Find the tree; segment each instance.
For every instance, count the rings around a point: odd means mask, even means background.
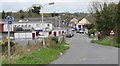
[[[41,7],[39,6],[33,6],[32,10],[30,10],[34,13],[39,14]]]
[[[23,15],[22,13],[20,16],[21,19],[24,19],[25,17],[24,13]]]
[[[19,13],[24,13],[24,11],[23,10],[19,10]]]
[[[6,14],[4,10],[2,13],[2,19],[5,19],[6,18]]]
[[[109,36],[110,32],[114,27],[113,26],[112,20],[112,16],[110,16],[111,13],[109,9],[108,8],[108,4],[104,3],[104,6],[102,11],[101,12],[101,17],[102,21],[100,22],[103,24],[98,24],[103,26],[101,26],[102,28],[102,33],[103,37]]]
[[[115,16],[116,19],[115,21],[116,25],[116,39],[117,43],[120,43],[120,0],[117,6],[116,15],[115,13],[116,17]]]
[[[115,9],[115,4],[111,3],[109,4],[105,3],[103,4],[97,3],[93,3],[93,5],[91,9],[94,15],[95,15],[96,21],[96,26],[98,31],[101,32],[103,37],[109,36],[111,30],[115,29],[113,28],[115,27],[113,18],[114,18],[113,14]],[[112,7],[114,8],[111,8]],[[94,14],[94,12],[95,12],[95,13]]]

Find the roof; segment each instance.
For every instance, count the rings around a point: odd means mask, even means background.
[[[74,18],[73,19],[72,18],[70,22],[78,22],[78,19]]]
[[[90,24],[90,22],[85,18],[83,18],[80,22],[79,20],[79,24]]]

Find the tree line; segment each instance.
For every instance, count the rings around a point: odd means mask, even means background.
[[[31,8],[30,7],[28,11],[20,10],[17,13],[12,13],[12,12],[6,12],[4,10],[2,11],[2,19],[6,19],[6,18],[9,15],[15,16],[15,19],[17,17],[21,19],[24,19],[25,17],[27,17],[27,14],[28,16],[32,16],[32,15],[40,15],[40,9],[42,8],[40,6],[32,6]],[[16,16],[15,15],[16,15]]]
[[[96,29],[100,32],[102,36],[100,36],[104,38],[110,35],[111,30],[113,30],[115,34],[116,42],[119,43],[120,43],[120,2],[118,3],[108,3],[110,4],[106,3],[95,2],[93,3],[92,4],[90,8],[91,10],[92,15],[93,13],[94,15],[94,16],[96,19],[95,25]]]

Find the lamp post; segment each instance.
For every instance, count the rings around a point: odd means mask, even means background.
[[[41,5],[41,12],[42,24],[43,34],[44,36],[44,17],[43,8],[47,5],[53,5],[55,3],[53,2],[51,3],[47,3],[43,5]],[[43,38],[43,46],[45,46],[44,37]]]

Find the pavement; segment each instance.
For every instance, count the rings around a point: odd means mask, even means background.
[[[70,43],[70,49],[68,50],[67,51],[65,54],[58,59],[54,61],[51,63],[49,64],[118,64],[118,48],[117,48],[106,46],[95,44],[90,43],[90,40],[87,35],[79,34],[75,34],[75,36],[71,38],[67,38],[66,40],[68,40],[66,41]]]

